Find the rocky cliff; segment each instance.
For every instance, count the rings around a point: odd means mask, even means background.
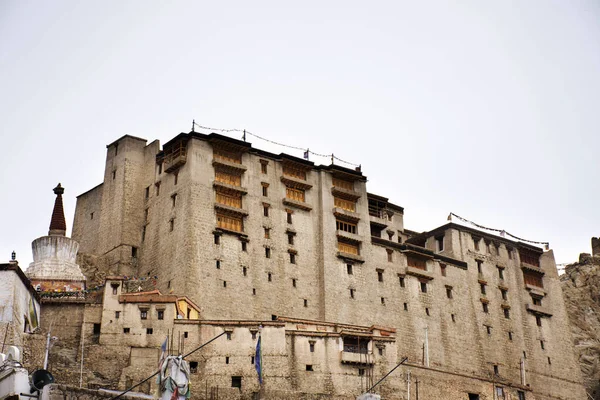
[[[571,329],[583,376],[585,385],[588,392],[595,400],[600,400],[600,254],[593,256],[584,253],[580,255],[579,262],[567,266],[561,280],[565,301],[571,324]]]

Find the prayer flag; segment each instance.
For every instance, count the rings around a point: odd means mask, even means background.
[[[256,347],[255,356],[255,368],[257,372],[258,376],[259,384],[263,385],[261,384],[263,383],[262,374],[262,358],[261,341],[261,337],[259,334],[259,336]]]

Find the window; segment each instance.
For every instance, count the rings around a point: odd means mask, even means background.
[[[147,318],[148,313],[147,310],[143,309],[145,310],[140,310],[140,317],[142,320],[146,320]]]
[[[499,400],[503,400],[505,399],[504,395],[504,391],[503,387],[496,387],[496,398]],[[494,367],[494,374],[497,375],[498,375],[498,367],[496,364]]]
[[[130,328],[123,328],[123,333],[125,334],[129,334],[130,332]]]
[[[163,320],[164,318],[164,310],[158,310],[157,313],[157,319],[159,320]]]
[[[146,334],[149,335],[153,334],[153,328],[147,328],[146,330]]]
[[[354,183],[355,182],[333,177],[332,182],[333,180],[333,185],[334,187],[352,191],[354,190]]]
[[[388,240],[391,241],[393,240],[393,237],[394,233],[389,231],[387,231],[388,235]]]
[[[290,187],[286,187],[286,198],[295,201],[300,202],[304,202],[305,200],[305,191],[301,189],[298,189]]]
[[[268,161],[266,160],[260,160],[261,166],[261,173],[263,174],[267,174],[268,169],[267,171]]]
[[[216,269],[220,269],[221,267],[221,261],[219,260],[215,260],[215,263]]]
[[[542,340],[540,340],[540,345],[542,350],[545,350],[545,342]]]
[[[241,164],[242,162],[241,158],[241,154],[236,152],[231,151],[220,148],[216,148],[214,149],[213,150],[213,155],[214,159],[232,163],[237,164]]]
[[[226,332],[226,339],[228,340],[232,340],[232,333],[230,332]]]
[[[479,244],[481,239],[478,237],[473,237],[474,247],[475,251],[480,251],[480,247]]]
[[[115,311],[115,319],[119,319],[120,317],[120,313],[122,312],[118,311]]]
[[[454,289],[450,286],[446,286],[446,291],[447,297],[448,299],[452,299],[453,297],[452,289]]]
[[[272,280],[272,273],[268,273],[268,281],[271,282]]]
[[[290,224],[292,224],[292,211],[288,210],[286,210],[287,219],[287,223]]]
[[[532,296],[532,300],[534,305],[537,306],[542,306],[542,299],[538,297]]]
[[[404,288],[405,286],[405,277],[403,276],[399,276],[399,283],[401,288]]]
[[[338,251],[345,253],[356,255],[359,255],[359,249],[358,244],[340,241],[338,241]]]
[[[255,295],[256,295],[256,290],[254,287],[252,290],[252,294]]]
[[[430,313],[429,308],[425,308],[426,314],[428,316],[430,316]]]
[[[526,394],[522,391],[517,391],[518,399],[519,400],[526,400],[525,395]]]
[[[513,334],[510,330],[508,333],[509,342],[510,341],[514,340],[513,339]]]
[[[174,175],[174,185],[177,185],[178,181],[178,172],[175,172]]]
[[[549,357],[546,359],[548,360],[548,364],[551,365],[552,363],[551,362],[551,358]]]
[[[468,400],[480,400],[480,396],[479,394],[469,393],[468,394]]]
[[[270,239],[270,228],[266,228],[265,226],[264,231],[264,238],[266,239]]]
[[[268,217],[269,215],[269,210],[270,206],[266,204],[263,204],[263,215],[264,217]]]
[[[144,211],[144,221],[147,221],[148,220],[149,210],[147,207]]]
[[[293,287],[297,287],[297,282],[295,278],[292,278],[292,285]]]
[[[385,305],[385,298],[383,297],[379,298],[381,299],[381,304],[384,305]]]
[[[491,335],[492,331],[492,327],[490,326],[486,326],[486,331],[488,335]]]
[[[393,250],[387,249],[386,248],[387,256],[387,261],[389,262],[393,262]]]
[[[526,359],[527,359],[527,356],[526,351],[523,351],[523,358]]]
[[[480,274],[482,274],[482,267],[483,261],[479,260],[476,260],[478,272]]]
[[[117,284],[111,284],[112,289],[112,293],[113,295],[117,295],[118,293],[118,289],[119,285]]]
[[[96,322],[93,326],[93,334],[95,335],[99,335],[101,331],[101,324],[97,323]]]
[[[503,300],[507,300],[507,290],[505,289],[500,289],[502,298]]]
[[[288,240],[288,244],[290,245],[294,245],[294,233],[288,232],[287,234]]]
[[[543,326],[542,325],[542,321],[540,316],[536,316],[535,319],[536,317],[536,325],[539,327]]]
[[[290,261],[291,264],[296,264],[296,254],[292,253],[289,253]]]
[[[543,278],[542,280],[543,275],[537,272],[528,270],[523,270],[523,273],[525,284],[541,288],[543,288]]]
[[[225,215],[226,214],[217,213],[217,226],[220,228],[234,231],[238,232],[242,232],[243,228],[243,222],[241,217]]]
[[[364,376],[365,374],[365,368],[358,368],[358,375],[360,376]]]
[[[486,295],[486,284],[481,283],[480,286],[480,291],[482,295]]]
[[[483,302],[482,304],[482,308],[484,313],[488,313],[489,311],[488,303]]]
[[[404,311],[408,311],[408,305],[407,303],[403,303],[403,305]]]
[[[304,307],[308,307],[308,300],[306,299],[303,300]]]
[[[444,249],[444,235],[435,237],[436,247],[437,252],[442,252]]]
[[[223,287],[227,287],[227,281],[223,281]]]
[[[265,257],[267,258],[271,258],[271,249],[268,247],[266,247],[265,250]]]
[[[215,170],[215,182],[225,183],[226,184],[239,187],[240,185],[241,187],[241,175],[235,174],[230,173],[218,170]]]
[[[452,322],[456,322],[455,318],[455,314],[451,314],[451,318]]]
[[[536,267],[540,268],[540,264],[539,260],[540,254],[526,249],[519,249],[519,254],[521,262],[522,263],[530,265]]]
[[[339,198],[334,196],[334,205],[336,208],[340,208],[347,211],[354,212],[356,211],[356,202],[354,201]]]
[[[169,231],[171,231],[171,233],[174,229],[174,218],[171,218],[169,221]]]
[[[504,317],[507,319],[511,318],[510,317],[510,312],[508,308],[503,308]]]
[[[513,258],[513,251],[512,247],[506,247],[507,253],[508,253],[508,257],[511,261]]]
[[[226,356],[225,359],[225,363],[228,364],[229,364],[230,359],[229,356]]]
[[[309,350],[310,352],[314,352],[315,350],[315,342],[311,342],[313,341],[309,342]]]
[[[163,164],[162,159],[158,164],[158,173],[159,175],[162,174]]]
[[[235,208],[242,208],[242,197],[241,193],[234,193],[232,192],[228,193],[217,191],[216,194],[216,202],[223,205]]]
[[[252,336],[252,340],[256,340],[257,332],[258,331],[252,330],[251,333]],[[254,364],[254,358],[252,361],[252,364]]]
[[[306,371],[313,371],[313,366],[311,365],[306,365]]]
[[[283,167],[283,174],[294,178],[302,180],[306,180],[306,171],[303,170],[299,168],[294,167],[290,165],[284,164]]]
[[[498,266],[497,265],[499,279],[502,280],[504,279],[504,271],[502,267]]]
[[[145,199],[147,200],[149,197],[150,190],[150,186],[147,186],[145,189]]]
[[[379,282],[383,282],[384,281],[383,277],[383,273],[384,271],[379,269],[377,270],[378,280]]]
[[[191,361],[189,364],[190,368],[190,372],[193,373],[197,373],[198,363],[197,361]]]
[[[172,205],[172,207],[175,207],[176,205],[177,193],[175,193],[171,195]]]
[[[159,196],[160,194],[160,187],[161,183],[160,181],[155,183],[156,191],[156,196]]]
[[[354,300],[355,296],[355,289],[351,288],[350,290],[349,288],[350,294],[350,298],[353,298]]]
[[[243,266],[245,267],[242,267],[243,276],[247,276],[247,267]]]
[[[440,264],[440,269],[441,275],[445,277],[446,275],[447,277],[447,268],[446,264]]]
[[[247,242],[243,241],[241,243],[242,251],[246,252],[247,250]]]
[[[268,195],[268,187],[269,185],[270,184],[262,182],[264,183],[261,183],[262,187],[262,196],[267,197]]]
[[[342,231],[354,234],[358,233],[357,232],[357,225],[353,223],[348,222],[337,219],[336,222],[336,230]]]
[[[94,218],[94,212],[91,212],[90,215],[90,219],[93,220]]]
[[[220,243],[220,234],[214,234],[214,243],[215,245],[219,245]]]
[[[116,178],[116,170],[113,170],[112,173],[112,179],[115,180]]]
[[[416,269],[426,270],[426,260],[422,259],[412,256],[408,255],[410,256],[407,256],[407,263],[409,267],[418,268]]]
[[[420,283],[420,291],[423,293],[427,293],[427,283],[422,281]]]

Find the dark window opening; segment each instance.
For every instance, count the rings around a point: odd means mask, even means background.
[[[484,283],[480,284],[480,290],[482,295],[485,295],[486,293],[486,284],[482,284]]]
[[[507,300],[507,290],[503,289],[501,289],[501,293],[502,297],[503,300]]]
[[[486,326],[486,331],[488,335],[491,335],[492,331],[492,327],[490,326]]]
[[[498,267],[498,271],[499,279],[502,280],[504,279],[504,272],[503,268]]]
[[[304,307],[308,307],[308,300],[306,299],[303,300],[304,306]]]
[[[408,305],[407,303],[403,303],[403,305],[404,311],[408,311]]]
[[[494,371],[494,374],[497,375],[499,374],[499,369],[498,365],[494,365],[493,367]]]
[[[256,295],[256,289],[254,288],[252,289],[253,295]]]
[[[186,330],[184,333],[184,338],[188,338],[189,334]]]
[[[242,251],[246,252],[247,250],[247,242],[243,241],[242,243],[241,241]]]
[[[542,325],[542,321],[540,316],[536,316],[536,322],[537,326],[541,327]]]
[[[125,334],[129,334],[130,332],[130,328],[123,328],[123,333]]]
[[[268,247],[266,247],[265,250],[265,256],[266,258],[270,258],[271,256],[271,249]]]
[[[269,196],[268,195],[268,187],[264,185],[262,187],[262,195],[265,197]]]
[[[227,281],[223,281],[223,287],[227,287]]]
[[[293,287],[297,287],[296,279],[294,278],[293,277],[292,282]]]
[[[150,335],[153,334],[153,328],[147,328],[146,330],[146,334]]]
[[[148,199],[149,198],[150,188],[149,186],[145,188],[145,199]]]
[[[230,359],[229,356],[226,356],[225,359],[225,363],[228,364],[229,364]]]
[[[440,264],[440,269],[441,275],[445,277],[446,275],[447,277],[447,268],[446,264]]]
[[[292,213],[289,211],[287,211],[287,222],[288,224],[292,224]]]
[[[268,273],[268,281],[271,282],[272,280],[272,274],[270,273]]]
[[[221,261],[219,260],[215,260],[215,263],[216,269],[220,269],[221,267]]]
[[[352,275],[353,273],[353,268],[352,264],[346,264],[347,268],[347,274]]]
[[[296,255],[293,253],[289,253],[290,259],[290,263],[292,264],[296,264]]]
[[[315,350],[315,344],[316,343],[313,342],[309,343],[309,350],[310,352],[314,352]]]
[[[509,331],[508,334],[509,341],[512,341],[513,340],[513,336],[512,332]]]
[[[456,322],[455,319],[455,314],[451,314],[451,318],[452,322]]]
[[[482,303],[483,312],[486,313],[490,312],[489,311],[489,308],[487,303],[483,302],[485,303]]]
[[[163,320],[164,318],[164,310],[158,310],[157,313],[157,319],[159,320]]]
[[[381,297],[381,304],[384,305],[385,305],[385,298],[383,297]]]
[[[269,215],[269,206],[265,206],[267,205],[263,206],[263,215],[266,217],[270,216]]]
[[[427,293],[427,283],[425,282],[420,282],[420,289],[422,293]]]
[[[147,310],[141,310],[140,313],[140,317],[142,320],[146,320],[147,318],[148,313]]]
[[[510,312],[508,308],[504,308],[503,310],[504,316],[507,319],[511,318],[510,317]]]
[[[232,333],[230,332],[226,332],[226,339],[228,340],[232,340]]]
[[[399,276],[399,283],[401,288],[404,288],[405,286],[405,277],[403,276]]]
[[[290,245],[294,245],[294,234],[290,233],[287,234],[288,238],[288,244]]]
[[[468,394],[468,400],[480,400],[480,396],[479,394],[469,393]]]
[[[115,319],[119,319],[120,317],[120,313],[122,312],[118,311],[115,311]]]
[[[220,243],[220,236],[219,234],[215,234],[214,237],[214,243],[215,245],[219,245]]]
[[[276,315],[272,315],[271,317],[273,321],[276,321],[277,320],[277,316]]]
[[[447,298],[450,299],[452,299],[453,298],[452,287],[447,286],[446,289]]]
[[[101,330],[101,324],[97,323],[96,322],[93,326],[93,334],[95,335],[99,335]]]
[[[194,361],[191,361],[189,364],[190,368],[190,372],[193,373],[197,373],[198,366],[198,362]]]
[[[377,270],[378,280],[379,282],[383,282],[383,270]]]
[[[314,371],[313,368],[313,366],[312,365],[308,365],[307,363],[306,367],[306,371]]]
[[[243,276],[247,276],[247,267],[244,266],[242,269],[243,272]]]
[[[428,316],[430,316],[430,312],[429,308],[425,308],[426,314]]]
[[[439,253],[440,252],[444,250],[444,236],[437,236],[439,237],[435,237],[436,245],[436,249]]]
[[[343,337],[343,351],[345,352],[354,353],[367,354],[368,350],[368,340],[357,337],[349,336],[345,336],[347,337]]]
[[[355,289],[349,289],[350,291],[350,296],[351,298],[355,298]]]

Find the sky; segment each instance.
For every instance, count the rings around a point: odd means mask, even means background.
[[[65,212],[70,235],[77,196],[102,182],[107,145],[126,134],[164,143],[180,132],[190,132],[193,120],[207,127],[245,129],[276,142],[329,154],[362,166],[368,189],[405,208],[405,228],[419,232],[445,224],[450,211],[487,227],[502,229],[525,239],[549,242],[558,263],[575,262],[581,252],[591,252],[590,237],[600,235],[600,134],[600,3],[593,1],[346,1],[220,1],[104,1],[100,2],[0,0],[0,135],[3,153],[0,159],[0,262],[7,262],[13,249],[23,269],[32,261],[31,240],[47,234],[54,198],[52,190],[59,181],[65,188]],[[303,151],[284,148],[249,137],[254,147],[301,156]],[[330,159],[311,156],[311,162],[330,164]]]

